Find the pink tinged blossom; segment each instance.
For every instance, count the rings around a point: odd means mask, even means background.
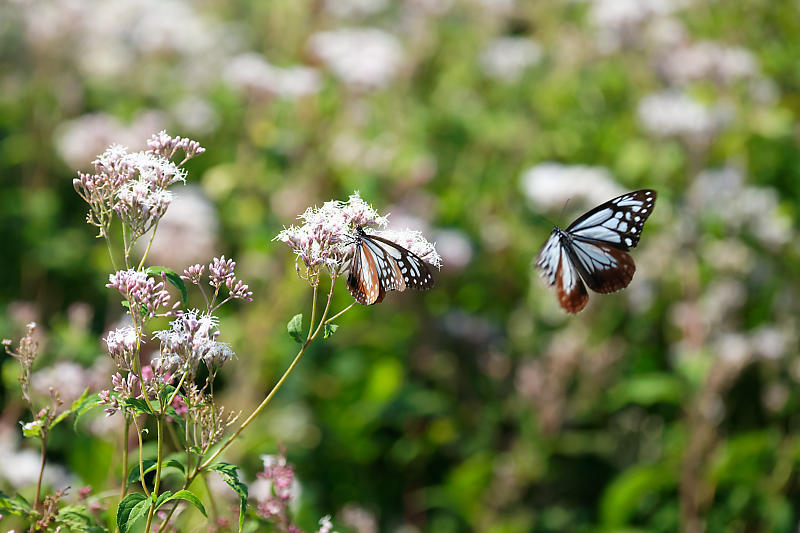
[[[216,287],[220,286],[227,280],[234,277],[234,268],[236,263],[231,259],[226,260],[224,255],[219,258],[214,258],[209,266],[209,274],[210,280],[209,284]]]
[[[235,356],[235,354],[228,344],[217,341],[219,334],[217,317],[209,314],[201,314],[197,309],[179,313],[177,318],[170,323],[171,329],[154,332],[154,337],[161,341],[160,355],[154,360],[154,364],[163,372],[185,370],[193,373],[202,361],[211,369],[217,368]]]
[[[170,302],[170,295],[164,288],[164,281],[157,282],[145,272],[130,270],[121,270],[109,276],[109,282],[106,287],[116,289],[129,301],[131,312],[136,312],[142,307],[146,310],[149,317],[154,317],[159,309],[168,306]]]
[[[175,408],[176,412],[179,416],[185,416],[188,412],[188,407],[186,403],[182,397],[177,394],[173,399],[171,405]]]
[[[154,134],[148,141],[149,153],[156,154],[165,158],[170,159],[175,155],[178,150],[182,150],[185,154],[184,161],[188,160],[207,151],[197,142],[187,138],[175,137],[171,137],[163,130],[157,134]]]
[[[184,275],[180,276],[183,280],[198,285],[200,280],[203,275],[205,271],[205,265],[196,264],[191,266],[184,270]]]
[[[317,93],[322,85],[322,78],[316,69],[302,66],[278,67],[271,64],[261,55],[254,53],[245,53],[232,58],[223,72],[223,76],[228,83],[235,88],[255,94],[272,95],[289,99],[303,97]]]

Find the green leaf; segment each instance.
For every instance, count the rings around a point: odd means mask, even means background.
[[[299,343],[303,343],[302,334],[302,322],[303,314],[297,314],[288,322],[287,327],[288,332],[292,338]]]
[[[59,509],[55,522],[60,526],[65,526],[71,531],[77,531],[83,533],[101,533],[107,531],[97,523],[95,519],[84,506],[70,505]]]
[[[239,480],[238,471],[238,466],[223,462],[218,462],[208,467],[209,470],[218,472],[227,485],[239,496],[240,500],[239,531],[241,532],[244,523],[244,519],[247,506],[248,494],[248,488],[244,483]]]
[[[32,512],[30,504],[21,496],[17,495],[12,498],[1,492],[0,493],[0,510],[2,513],[13,514],[22,516],[26,516]]]
[[[129,408],[133,409],[136,413],[145,414],[153,414],[149,407],[147,403],[144,399],[134,398],[130,398],[123,400],[122,405]]]
[[[173,458],[167,458],[162,463],[162,477],[166,468],[173,468],[177,470],[182,474],[186,474],[183,463]],[[138,462],[130,468],[127,480],[128,485],[140,481],[140,468]],[[150,459],[142,461],[142,467],[145,475],[157,469],[157,461]]]
[[[336,332],[339,327],[338,325],[331,323],[325,323],[323,333],[323,338],[327,338],[330,336],[335,332]]]
[[[73,421],[73,429],[77,428],[77,423],[81,416],[93,408],[98,407],[100,405],[99,395],[96,393],[87,396],[84,398],[83,396],[73,403],[72,410],[75,414]]]
[[[182,489],[166,498],[162,499],[163,493],[157,500],[155,506],[156,511],[165,502],[179,499],[187,501],[193,505],[207,518],[207,514],[201,502],[198,497],[188,490]]]
[[[64,411],[57,416],[50,424],[49,429],[51,429],[72,413],[77,411],[82,405],[86,404],[89,398],[89,388],[86,388],[80,397],[73,402],[70,408]],[[92,395],[96,398],[97,398],[97,395]]]
[[[121,533],[128,533],[138,520],[145,517],[149,508],[150,502],[144,494],[140,493],[130,493],[121,501],[117,509],[116,522]]]
[[[184,304],[187,302],[188,296],[188,292],[185,283],[178,273],[168,268],[160,266],[152,266],[147,269],[147,273],[150,275],[159,276],[163,273],[169,283],[179,290],[181,295],[181,299]]]
[[[175,387],[171,385],[166,385],[159,393],[159,399],[161,403],[161,406],[168,406],[170,402],[170,398],[175,390]]]

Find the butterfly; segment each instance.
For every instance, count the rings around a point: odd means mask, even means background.
[[[589,298],[584,282],[594,291],[600,293],[611,293],[626,287],[632,279],[635,271],[635,264],[627,251],[637,246],[644,223],[652,212],[657,194],[655,190],[643,189],[625,194],[612,199],[589,211],[576,220],[565,231],[556,226],[537,257],[536,266],[540,268],[545,281],[551,286],[555,285],[560,305],[569,313],[577,313],[585,307]]]
[[[355,300],[364,305],[371,305],[382,301],[386,292],[392,290],[403,291],[408,287],[420,290],[426,290],[433,287],[434,279],[427,265],[420,257],[403,247],[384,238],[366,233],[361,226],[356,226],[355,248],[347,280],[348,289]]]

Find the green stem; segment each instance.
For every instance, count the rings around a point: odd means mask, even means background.
[[[160,479],[163,460],[163,423],[164,415],[162,411],[157,417],[157,455],[156,472],[153,493],[157,497],[159,493]],[[155,503],[151,498],[150,508],[148,512],[147,520],[144,532],[149,533],[151,524],[155,511]]]
[[[331,322],[337,318],[342,315],[350,309],[355,305],[358,303],[355,301],[338,313],[333,316],[329,318],[325,321],[326,324]]]
[[[261,403],[220,448],[217,449],[208,459],[198,466],[196,472],[199,472],[211,465],[216,458],[224,451],[270,402],[273,397],[281,387],[291,373],[310,344],[316,338],[323,326],[329,309],[333,294],[333,290],[335,286],[335,278],[331,279],[331,289],[328,296],[327,302],[318,326],[305,342],[290,365],[279,380]]]
[[[149,254],[156,232],[160,218],[155,224],[153,228],[152,233],[145,251],[139,264],[137,268],[137,271],[142,269],[144,263],[146,259]]]
[[[128,457],[128,443],[130,423],[126,415],[125,417],[122,447],[122,481],[120,493],[120,500],[125,498],[127,491],[127,477],[128,473],[127,469]]]
[[[138,439],[140,479],[141,485],[145,494],[149,499],[150,495],[150,491],[146,487],[144,471],[143,466],[143,453],[142,432],[135,414],[132,417],[137,430]]]
[[[35,498],[33,507],[34,511],[38,511],[39,502],[41,493],[41,485],[45,466],[46,458],[46,442],[47,434],[43,430],[41,439],[42,443],[41,448],[41,461],[40,470],[38,478]]]

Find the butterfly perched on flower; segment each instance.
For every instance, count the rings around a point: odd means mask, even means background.
[[[356,226],[355,247],[347,281],[347,287],[353,297],[361,304],[368,305],[381,302],[386,292],[392,290],[403,291],[408,287],[420,290],[433,288],[434,280],[429,268],[421,258],[407,249],[383,237],[366,233],[362,226]]]
[[[637,246],[644,223],[652,212],[657,194],[655,190],[643,189],[619,196],[594,208],[577,219],[565,231],[556,226],[537,257],[536,266],[540,268],[543,277],[550,286],[555,285],[560,306],[570,313],[579,313],[588,303],[588,295],[584,282],[592,290],[599,293],[612,293],[628,286],[635,272],[635,264],[627,251]]]

